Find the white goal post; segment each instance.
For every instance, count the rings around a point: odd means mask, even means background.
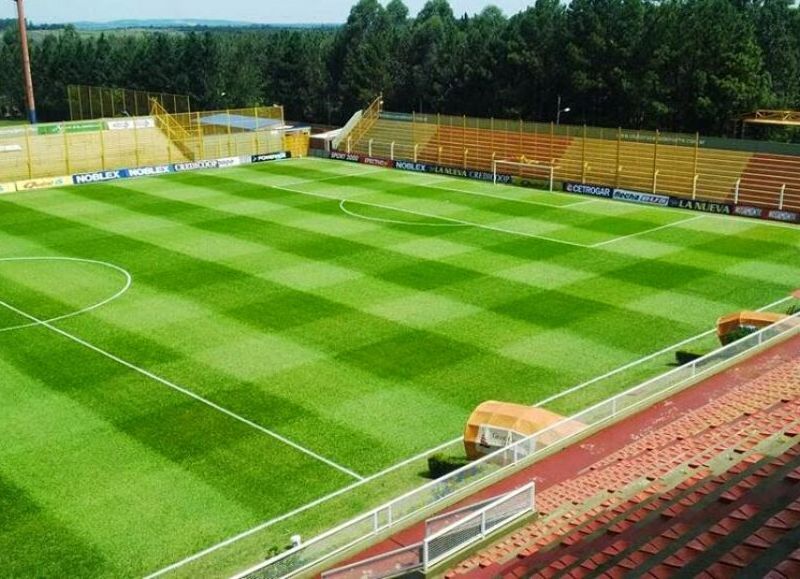
[[[513,173],[516,168],[515,173],[522,177],[525,170],[535,169],[539,171],[544,173],[536,176],[542,178],[547,177],[549,184],[549,190],[553,192],[554,184],[554,175],[555,165],[552,163],[548,163],[529,160],[517,161],[498,159],[492,161],[493,183],[497,185],[498,179],[499,169],[504,168],[509,168]]]

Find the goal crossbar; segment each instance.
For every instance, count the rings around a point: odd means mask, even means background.
[[[549,186],[549,190],[553,192],[554,186],[554,177],[555,165],[552,163],[547,163],[528,160],[524,161],[519,161],[499,159],[494,159],[492,163],[493,183],[496,185],[498,181],[498,169],[501,167],[515,167],[521,169],[525,169],[536,168],[543,169],[548,173]]]

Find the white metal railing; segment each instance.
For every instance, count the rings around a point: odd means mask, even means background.
[[[340,131],[339,135],[336,136],[332,142],[332,148],[337,150],[362,119],[363,111],[359,109],[351,118]]]
[[[530,483],[520,488],[500,496],[488,499],[428,520],[425,525],[425,535],[423,541],[322,573],[322,579],[386,579],[421,570],[427,570],[518,519],[535,511],[535,483]]]
[[[502,497],[506,495],[490,497],[485,500],[476,502],[464,507],[450,511],[427,519],[425,523],[425,534],[430,535],[470,515]]]
[[[430,535],[426,536],[423,542],[423,569],[427,571],[475,543],[480,541],[516,520],[535,511],[535,483],[533,482],[502,497],[473,513]]]
[[[439,506],[448,503],[506,474],[530,464],[548,448],[568,441],[587,429],[609,424],[655,399],[678,390],[766,345],[800,331],[800,314],[796,314],[689,363],[647,381],[622,393],[609,398],[553,425],[483,457],[439,479],[430,482],[254,567],[236,576],[237,578],[272,579],[294,576],[318,566],[326,561],[395,527],[399,527],[423,516]]]

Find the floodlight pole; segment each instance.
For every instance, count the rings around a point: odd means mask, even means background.
[[[14,0],[17,6],[22,62],[28,119],[31,124],[36,124],[37,120],[32,78],[31,71],[30,58],[27,34],[27,29],[24,6],[24,0]]]
[[[563,108],[561,107],[562,99],[561,95],[558,95],[557,108],[557,112],[556,125],[560,125],[560,121],[562,113],[569,113],[572,109],[569,107]]]

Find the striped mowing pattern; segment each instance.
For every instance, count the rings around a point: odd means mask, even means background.
[[[707,216],[466,181],[315,160],[295,161],[4,196],[0,205],[0,329],[48,320],[86,309],[119,293],[127,279],[107,263],[128,272],[134,282],[119,298],[78,316],[0,334],[0,566],[7,575],[141,576],[344,487],[457,435],[473,406],[488,398],[531,403],[708,329],[719,314],[773,302],[800,284],[800,230],[761,222]],[[340,501],[292,520],[202,569],[209,575],[256,562],[297,531],[309,536],[423,481],[416,466],[342,495]],[[590,404],[631,383],[609,383],[553,409],[565,412]],[[73,257],[91,261],[5,260],[46,256]],[[668,369],[661,361],[642,370],[651,374]]]

